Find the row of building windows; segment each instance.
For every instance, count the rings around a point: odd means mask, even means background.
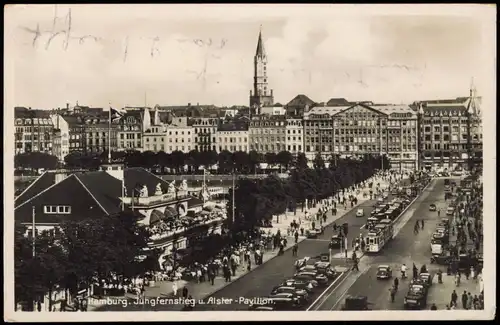
[[[71,214],[71,206],[59,206],[47,205],[45,206],[44,207],[44,213],[47,214]]]

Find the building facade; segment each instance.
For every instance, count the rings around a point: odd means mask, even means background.
[[[428,101],[417,103],[420,123],[420,150],[421,168],[428,170],[443,170],[470,169],[472,165],[480,163],[482,159],[482,122],[481,118],[480,99],[476,96],[475,89],[471,89],[469,98],[458,98],[450,100]]]
[[[217,117],[198,117],[191,119],[190,124],[193,129],[195,150],[202,151],[217,150],[216,143],[216,136],[217,128],[221,120]]]
[[[302,119],[291,118],[287,118],[285,123],[286,137],[286,150],[291,153],[295,156],[299,153],[304,152],[304,128]]]
[[[266,153],[271,152],[276,154],[286,150],[286,119],[284,115],[260,115],[252,117],[249,124],[249,150],[254,150],[260,153]]]
[[[142,150],[142,134],[143,132],[142,127],[143,123],[142,122],[144,111],[142,110],[128,110],[122,117],[118,122],[117,129],[117,138],[118,136],[117,149],[118,151],[133,150]]]
[[[15,153],[17,154],[31,152],[37,152],[52,153],[52,137],[54,127],[48,111],[38,110],[22,107],[15,107],[15,132],[14,136],[15,144]]]
[[[166,148],[165,152],[170,153],[174,151],[179,151],[187,153],[195,149],[194,136],[194,130],[190,124],[188,119],[185,115],[181,117],[173,117],[171,122],[167,125],[165,133],[166,133]]]
[[[83,117],[84,129],[84,148],[83,152],[86,154],[92,154],[101,153],[108,150],[115,151],[117,150],[117,138],[118,124],[117,122],[109,123],[109,118],[106,114],[99,116],[87,116]]]
[[[70,135],[70,130],[68,121],[62,116],[58,114],[53,114],[55,115],[51,115],[51,119],[54,126],[52,154],[57,157],[59,161],[63,161],[65,156],[67,156],[70,152],[70,145],[69,141]]]
[[[223,123],[218,126],[216,134],[217,144],[217,153],[225,150],[232,152],[241,151],[245,152],[249,152],[249,130],[248,123],[239,122],[237,121],[232,121],[229,123]]]
[[[303,139],[304,137],[304,152],[308,160],[314,159],[317,154],[320,154],[325,160],[332,156],[333,151],[334,141],[333,120],[331,115],[327,112],[321,112],[312,110],[305,113],[303,118],[304,132]]]
[[[272,106],[274,102],[273,90],[269,88],[267,72],[267,65],[268,61],[263,42],[261,30],[259,33],[256,52],[254,58],[254,75],[253,90],[254,91],[250,90],[250,107],[256,108],[264,106]]]

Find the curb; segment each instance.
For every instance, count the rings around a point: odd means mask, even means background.
[[[264,262],[262,264],[258,265],[250,271],[244,274],[237,278],[233,281],[226,283],[221,287],[217,289],[211,293],[206,295],[202,298],[199,299],[206,299],[220,291],[229,285],[232,284],[242,278],[243,278],[261,266],[280,255],[276,255],[278,254],[275,255]],[[362,203],[358,203],[351,208],[347,210],[346,211],[345,213],[341,215],[336,219],[328,223],[323,224],[327,226],[331,224],[345,215],[357,208],[357,206],[361,204]],[[283,250],[285,252],[292,248],[293,246],[293,245]],[[306,239],[307,238],[303,238],[297,242],[299,242],[299,243]],[[370,200],[365,200],[368,201]]]

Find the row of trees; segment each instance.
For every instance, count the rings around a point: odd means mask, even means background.
[[[46,293],[51,298],[54,291],[64,289],[75,295],[79,289],[89,287],[93,279],[109,279],[112,273],[125,276],[133,276],[151,268],[151,258],[139,262],[136,258],[144,253],[143,249],[147,244],[148,234],[146,228],[137,225],[138,216],[131,212],[123,212],[119,215],[112,215],[105,218],[89,219],[77,222],[65,222],[60,225],[60,230],[55,234],[50,234],[46,231],[37,234],[33,242],[33,237],[24,235],[25,227],[20,225],[16,225],[15,248],[15,295],[16,303],[21,302],[27,303],[28,308],[32,307],[34,301],[39,301]],[[33,255],[33,243],[36,247]],[[52,308],[51,301],[48,308]]]
[[[269,169],[280,168],[286,170],[298,163],[298,159],[305,158],[304,154],[294,157],[289,151],[283,151],[276,154],[271,152],[263,154],[255,151],[245,152],[240,151],[236,152],[223,151],[219,153],[212,151],[201,151],[193,150],[188,153],[177,151],[171,153],[146,151],[128,151],[112,152],[111,157],[113,161],[123,162],[128,167],[142,167],[162,173],[174,173],[178,174],[185,173],[201,174],[203,169],[208,169],[217,164],[217,173],[226,173],[234,171],[240,174],[256,173],[260,171],[260,163],[266,163]],[[53,169],[59,166],[56,157],[45,153],[34,152],[15,155],[15,168],[43,169]],[[97,169],[99,165],[109,160],[107,152],[91,154],[86,154],[78,152],[72,152],[64,158],[65,166],[71,168]]]
[[[234,232],[248,231],[269,221],[275,215],[283,214],[287,210],[295,212],[298,207],[303,207],[306,199],[315,205],[318,200],[329,197],[334,193],[344,190],[373,176],[383,165],[384,170],[390,167],[390,162],[386,156],[376,156],[366,155],[360,159],[331,157],[328,169],[321,155],[317,155],[313,162],[313,168],[308,167],[306,157],[300,153],[296,160],[296,168],[292,170],[289,178],[285,180],[270,174],[267,178],[258,180],[244,179],[239,179],[236,186],[234,195],[235,201],[235,217],[232,223],[232,228]],[[228,215],[232,217],[232,193],[230,190]]]

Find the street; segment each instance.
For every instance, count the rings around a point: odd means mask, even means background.
[[[409,279],[401,280],[394,304],[391,302],[389,291],[393,284],[393,280],[376,280],[377,265],[387,264],[392,267],[394,277],[400,277],[400,268],[403,263],[407,265],[410,278],[413,262],[419,270],[424,263],[432,275],[440,268],[435,264],[430,264],[430,244],[431,236],[436,227],[438,218],[437,212],[429,212],[429,205],[433,203],[439,208],[443,209],[446,207],[444,199],[444,180],[434,180],[425,191],[406,212],[401,218],[400,223],[407,220],[391,243],[377,256],[366,256],[361,260],[359,265],[360,271],[351,273],[344,283],[328,297],[318,310],[341,310],[342,306],[347,295],[357,296],[364,295],[368,297],[369,309],[376,310],[402,310],[404,297],[408,289]],[[418,234],[414,234],[414,225],[417,220],[424,220],[424,229],[420,230]],[[436,286],[444,286],[437,283],[435,278],[429,294],[430,303],[433,293],[441,290]],[[397,225],[394,232],[398,231]]]

